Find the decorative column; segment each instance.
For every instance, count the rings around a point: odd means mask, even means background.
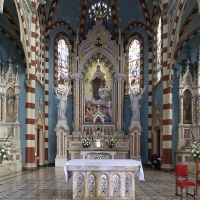
[[[37,166],[35,162],[35,98],[36,72],[36,21],[36,17],[37,13],[36,8],[36,4],[31,4],[33,13],[32,11],[30,18],[30,37],[29,56],[27,62],[27,71],[25,83],[26,87],[26,132],[25,139],[26,137],[25,157],[25,162],[23,166],[23,170],[36,170]]]
[[[49,164],[48,157],[48,128],[49,114],[48,116],[49,110],[49,50],[50,42],[49,38],[45,40],[45,78],[44,76],[45,82],[45,106],[44,104],[45,108],[45,165],[48,165]]]
[[[15,122],[19,123],[19,99],[20,95],[19,94],[15,94]]]
[[[115,80],[117,81],[117,107],[118,108],[117,111],[119,111],[115,114],[117,114],[118,123],[117,124],[117,128],[118,130],[122,130],[123,128],[123,119],[122,115],[123,116],[122,112],[123,108],[122,110],[123,104],[123,96],[124,98],[123,92],[124,94],[123,89],[123,85],[124,81],[126,78],[127,77],[123,74],[119,74],[115,76]]]
[[[162,170],[170,171],[174,169],[172,165],[172,86],[173,84],[171,78],[171,73],[169,72],[168,65],[169,60],[168,47],[168,21],[167,14],[168,2],[167,0],[163,0],[162,3],[162,14],[161,12],[162,20],[162,40],[163,38],[162,45],[162,64],[163,70],[162,68],[163,84],[163,139],[162,137],[163,143],[163,165],[161,166]]]
[[[76,39],[74,43],[74,56],[72,62],[72,73],[71,77],[74,83],[73,86],[74,86],[73,90],[74,96],[73,94],[74,100],[74,106],[73,113],[74,111],[73,122],[73,126],[74,130],[72,131],[76,134],[79,134],[80,132],[80,114],[81,116],[80,107],[80,82],[82,79],[81,73],[80,75],[79,73],[79,32],[77,29]]]
[[[74,120],[73,118],[74,124],[74,128],[73,132],[76,132],[78,134],[80,131],[80,113],[81,115],[80,108],[80,81],[82,81],[82,76],[79,74],[74,74],[72,75],[72,79],[74,82],[74,89],[73,87],[74,95]]]
[[[192,124],[195,125],[196,125],[197,119],[197,112],[196,111],[197,105],[196,101],[197,103],[197,97],[198,96],[194,95],[192,97],[193,113],[192,111],[193,115],[192,116]]]
[[[199,48],[199,59],[197,69],[197,95],[198,93],[197,98],[197,124],[200,125],[200,45]]]
[[[179,93],[179,124],[183,124],[183,95],[180,95]]]
[[[1,112],[1,116],[2,122],[5,122],[6,120],[6,109],[5,111],[6,107],[5,105],[6,103],[6,97],[5,93],[2,93],[1,96],[1,108],[2,108]]]
[[[148,57],[148,61],[149,65],[148,70],[149,77],[148,84],[148,115],[148,163],[150,163],[151,156],[153,155],[152,152],[152,131],[151,133],[152,127],[152,122],[153,124],[152,117],[152,96],[153,84],[152,86],[153,80],[153,68],[152,61],[153,55],[152,44],[152,40],[149,40],[148,43],[148,52],[149,50]]]

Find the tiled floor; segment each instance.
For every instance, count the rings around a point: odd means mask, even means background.
[[[33,172],[22,172],[9,175],[0,175],[0,200],[62,200],[72,200],[72,179],[70,178],[66,184],[63,168],[45,167]],[[136,179],[136,200],[168,200],[181,199],[175,196],[175,178],[173,173],[167,173],[160,171],[153,171],[148,168],[144,167],[145,181],[140,181]],[[192,173],[190,176],[190,180],[194,180],[195,176]],[[194,199],[190,197],[189,199]],[[200,199],[200,197],[196,199]]]

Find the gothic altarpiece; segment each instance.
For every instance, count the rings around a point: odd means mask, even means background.
[[[4,143],[8,135],[10,134],[7,146],[10,150],[9,160],[7,162],[5,159],[0,167],[0,173],[9,173],[10,171],[17,172],[22,170],[21,154],[22,150],[21,147],[20,130],[19,117],[18,119],[19,101],[20,93],[19,78],[18,71],[19,67],[17,65],[16,68],[16,75],[13,71],[12,57],[9,57],[8,62],[8,70],[5,74],[4,64],[5,63],[0,61],[1,70],[0,79],[0,136],[0,143]]]
[[[82,158],[80,159],[92,158],[99,153],[106,158],[121,159],[131,158],[140,160],[140,138],[136,138],[138,142],[133,141],[133,136],[131,136],[132,140],[130,140],[130,136],[137,126],[130,127],[129,135],[125,135],[124,130],[123,114],[124,82],[126,80],[125,69],[125,62],[122,39],[119,30],[118,43],[111,39],[111,35],[105,28],[102,23],[97,21],[95,26],[88,33],[85,40],[83,40],[79,45],[79,40],[78,33],[74,46],[74,56],[72,59],[72,69],[71,78],[73,81],[73,97],[74,103],[73,114],[73,130],[71,135],[69,132],[69,128],[66,123],[59,126],[59,119],[55,130],[57,137],[57,153],[55,165],[58,166],[63,166],[67,160]],[[83,148],[81,142],[84,137],[88,137],[92,138],[92,144],[87,148]],[[109,148],[106,143],[109,137],[112,137],[118,141],[113,148]],[[141,129],[135,131],[141,133]]]
[[[199,128],[200,120],[200,112],[199,108],[200,102],[199,103],[200,97],[200,73],[199,75],[200,69],[200,48],[199,51],[199,60],[197,68],[197,73],[195,70],[194,73],[194,79],[192,76],[190,72],[190,62],[187,58],[186,64],[185,71],[183,74],[181,69],[179,84],[179,116],[178,135],[176,155],[176,163],[184,163],[188,165],[190,171],[195,171],[195,165],[193,156],[191,155],[192,145],[193,141],[191,132],[192,132],[195,138],[199,137],[199,132],[200,126]]]

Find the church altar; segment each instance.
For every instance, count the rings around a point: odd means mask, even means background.
[[[135,175],[139,180],[144,181],[144,174],[142,165],[140,161],[133,160],[129,159],[116,159],[118,160],[108,159],[104,160],[104,159],[99,160],[93,159],[75,159],[67,161],[64,167],[65,177],[67,182],[73,172],[73,199],[93,199],[93,200],[101,198],[106,199],[114,199],[118,200],[122,199],[127,200],[131,200],[135,199]]]

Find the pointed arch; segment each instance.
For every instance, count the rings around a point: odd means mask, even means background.
[[[71,48],[69,37],[63,32],[59,32],[55,37],[54,42],[54,56],[55,54],[54,61],[54,88],[55,86],[58,90],[59,91],[63,91],[65,90],[65,86],[68,85],[69,79],[69,64],[70,60]]]
[[[129,83],[128,85],[132,88],[136,87],[138,89],[135,91],[139,91],[141,89],[139,88],[144,86],[144,40],[140,33],[133,33],[129,38],[127,43],[125,47],[125,51],[129,56],[128,60],[129,64],[128,69],[128,78],[127,82]],[[133,52],[130,52],[131,51]]]

